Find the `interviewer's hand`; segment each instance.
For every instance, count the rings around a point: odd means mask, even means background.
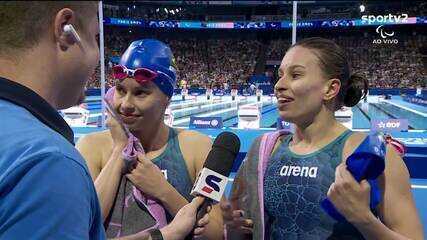
[[[161,229],[162,235],[165,240],[181,240],[185,238],[193,229],[195,225],[197,212],[198,207],[203,203],[204,198],[200,197],[196,197],[189,203],[180,209],[171,223],[165,227]],[[197,237],[203,234],[205,227],[209,222],[209,215],[205,214],[202,219],[199,220],[195,229],[194,230],[194,236]]]

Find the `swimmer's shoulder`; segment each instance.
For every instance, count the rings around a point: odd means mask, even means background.
[[[343,155],[344,157],[348,157],[351,153],[353,153],[355,149],[359,146],[368,135],[367,133],[359,132],[353,132],[352,134],[347,140],[344,146],[343,151]],[[401,159],[400,155],[399,154],[396,149],[389,144],[386,144],[387,154],[387,158]]]
[[[343,153],[343,159],[347,159],[347,158],[350,154],[354,152],[354,151],[362,142],[368,135],[366,133],[362,132],[352,132],[350,136],[347,139],[344,145],[342,155]]]
[[[289,138],[293,136],[293,133],[291,132],[285,132],[285,133],[281,135],[277,138],[271,154],[272,154],[277,150],[279,146],[285,142],[287,138]],[[253,143],[253,147],[257,149],[257,145],[259,148],[260,143],[262,139],[262,135],[258,137],[257,137]]]
[[[187,162],[196,172],[201,169],[203,165],[212,146],[212,141],[209,136],[193,130],[174,129],[178,132],[178,139],[181,151],[184,158]]]
[[[103,130],[105,131],[100,131],[87,134],[81,137],[78,141],[76,145],[78,146],[82,144],[87,144],[91,146],[93,148],[100,148],[105,147],[105,144],[111,145],[112,143],[112,139],[111,134],[109,130]]]
[[[84,136],[79,139],[76,145],[76,148],[80,151],[82,155],[92,155],[96,154],[98,156],[102,156],[106,152],[110,152],[112,147],[112,138],[109,130],[106,130],[102,131],[90,133]]]
[[[174,130],[177,131],[177,132],[180,145],[184,145],[183,147],[189,146],[190,147],[201,146],[205,146],[210,148],[212,144],[210,137],[197,131],[192,130],[176,129]]]

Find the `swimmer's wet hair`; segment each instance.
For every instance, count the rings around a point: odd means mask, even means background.
[[[361,99],[365,98],[369,88],[368,80],[362,76],[356,73],[352,73],[348,59],[343,49],[333,41],[328,39],[317,37],[303,39],[295,44],[291,48],[298,46],[312,50],[317,57],[324,76],[328,79],[336,78],[341,81],[341,87],[337,99],[336,110],[340,109],[343,106],[352,107],[356,105]]]

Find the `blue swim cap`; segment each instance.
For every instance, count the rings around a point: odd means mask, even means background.
[[[176,83],[176,70],[175,61],[171,50],[168,45],[158,40],[152,39],[143,39],[132,42],[122,56],[120,60],[119,64],[126,67],[126,68],[134,70],[138,68],[146,68],[158,73],[158,76],[153,81],[166,96],[172,97]]]

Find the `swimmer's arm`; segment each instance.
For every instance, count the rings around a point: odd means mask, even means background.
[[[101,165],[102,159],[102,154],[100,151],[96,151],[100,148],[94,146],[98,145],[97,140],[96,142],[96,137],[89,134],[84,136],[80,138],[79,139],[76,145],[76,149],[78,150],[85,160],[90,172],[93,181],[96,181],[95,180],[101,171],[102,167]]]
[[[102,212],[103,222],[106,218],[108,216],[113,204],[115,197],[117,193],[121,177],[121,170],[123,165],[123,161],[121,157],[121,153],[124,146],[119,146],[114,148],[110,157],[107,163],[101,171],[101,165],[101,159],[96,158],[102,158],[100,153],[94,152],[94,146],[98,143],[95,141],[91,141],[90,136],[86,136],[81,139],[77,145],[77,149],[81,152],[82,156],[85,158],[90,170],[91,174],[94,179],[94,183],[98,197]]]
[[[99,175],[94,182],[99,201],[101,207],[103,220],[104,221],[109,214],[114,202],[114,200],[118,190],[122,174],[121,173],[123,166],[122,152],[123,148],[115,147],[107,163],[104,167]]]
[[[409,173],[404,163],[393,147],[387,149],[386,164],[386,168],[382,184],[385,185],[383,194],[384,198],[382,203],[379,207],[379,213],[381,221],[371,213],[365,217],[365,219],[353,225],[361,232],[366,239],[388,239],[393,240],[404,239],[423,240],[423,229],[414,202],[411,192],[409,180]]]

